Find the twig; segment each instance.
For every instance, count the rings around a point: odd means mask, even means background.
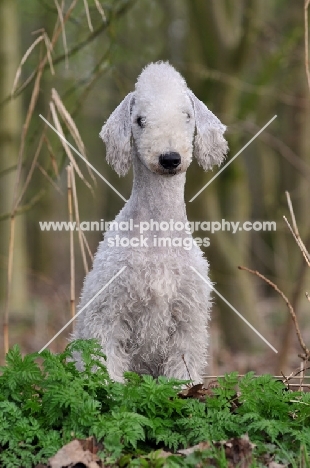
[[[52,101],[53,101],[67,128],[75,142],[81,154],[87,159],[86,152],[84,144],[77,127],[74,121],[71,116],[67,110],[60,97],[56,90],[53,87],[51,93],[52,97]],[[94,182],[96,180],[88,165],[87,167],[88,171]]]
[[[186,368],[188,375],[190,380],[192,380],[191,375],[186,362],[185,359],[184,354],[182,354],[182,359]]]
[[[62,10],[63,8],[63,3],[62,1],[62,6],[59,5],[57,0],[54,0],[54,2],[56,6],[59,20],[61,24],[62,28],[62,38],[64,51],[65,61],[65,66],[67,70],[69,68],[68,63],[68,52],[67,41],[66,36],[65,27]]]
[[[45,135],[45,141],[49,156],[50,156],[51,160],[52,166],[54,170],[56,177],[59,178],[59,172],[57,164],[57,161],[53,151],[53,149],[49,140]]]
[[[287,198],[287,202],[291,217],[293,226],[294,232],[299,235],[299,233],[296,221],[295,215],[292,204],[289,192],[287,191],[285,191],[286,197]]]
[[[41,135],[38,146],[34,155],[29,172],[28,173],[23,187],[16,201],[16,206],[19,206],[31,180],[34,170],[36,166],[37,160],[39,156],[41,150],[45,135],[46,128],[46,124]]]
[[[289,313],[286,318],[286,322],[284,326],[284,331],[282,337],[281,344],[281,348],[279,352],[278,365],[279,370],[285,367],[289,353],[290,346],[293,329],[291,325],[291,318]],[[298,306],[299,300],[301,296],[301,293],[304,287],[304,283],[307,271],[307,263],[301,258],[298,270],[296,275],[296,279],[294,288],[292,293],[291,302],[293,308],[296,312],[297,316]],[[310,246],[310,232],[305,243],[306,249],[309,250]]]
[[[42,198],[45,193],[45,189],[42,189],[39,193],[34,196],[28,203],[17,208],[15,212],[15,216],[22,214],[28,211],[34,207]],[[11,216],[11,212],[6,212],[8,213],[1,214],[0,217],[0,222],[9,219]]]
[[[228,72],[224,72],[199,65],[195,62],[191,61],[187,61],[182,63],[186,69],[190,69],[195,75],[202,79],[208,79],[224,84],[241,91],[244,93],[248,93],[263,97],[273,97],[278,101],[292,107],[298,107],[305,109],[307,105],[306,99],[296,97],[277,90],[276,96],[274,87],[262,85],[254,85],[244,81]]]
[[[91,251],[85,235],[83,231],[81,231],[82,236],[84,244],[86,248],[90,258],[91,262],[93,262],[94,258],[94,257]]]
[[[44,30],[43,34],[44,40],[46,46],[47,58],[49,63],[50,69],[52,75],[55,75],[55,71],[53,65],[52,55],[53,47],[49,38],[46,32]]]
[[[289,380],[296,379],[297,377],[300,373],[310,369],[310,367],[306,368],[302,368],[300,367],[295,370],[291,372],[291,373],[287,378],[281,370],[282,377],[284,378],[284,383],[288,382]],[[304,376],[304,378],[310,378],[310,376]]]
[[[301,239],[298,228],[294,211],[289,192],[285,191],[286,195],[288,206],[290,212],[293,228],[291,226],[285,216],[284,219],[294,238],[302,253],[306,263],[302,262],[299,268],[297,279],[292,298],[292,306],[293,310],[297,310],[297,305],[306,271],[307,266],[310,266],[309,258],[310,233],[307,239],[305,245]],[[286,323],[283,336],[281,350],[280,350],[278,363],[280,369],[284,367],[289,351],[290,340],[292,328],[291,327],[290,317],[287,317]]]
[[[1,171],[0,172],[0,177],[6,176],[8,174],[15,170],[16,170],[17,166],[17,164],[14,165],[9,167]]]
[[[287,220],[285,216],[283,216],[283,217],[291,232],[304,257],[308,266],[310,267],[310,255],[307,249],[300,236],[292,204],[289,192],[288,191],[284,192],[286,193],[287,201],[292,221],[293,226],[293,230],[292,228]]]
[[[306,356],[309,356],[310,352],[306,346],[301,335],[295,312],[287,297],[284,294],[278,287],[277,285],[276,285],[256,270],[252,270],[246,267],[242,266],[238,266],[238,269],[243,270],[244,270],[257,276],[262,279],[268,284],[276,291],[279,293],[287,305],[295,326],[296,332],[300,345],[304,352]]]
[[[300,249],[305,260],[308,266],[310,267],[310,261],[309,254],[306,249],[298,234],[295,233],[292,228],[290,224],[285,216],[283,216],[283,218],[292,234],[297,244]]]
[[[36,166],[39,170],[46,178],[49,182],[59,194],[63,195],[63,193],[61,189],[60,188],[49,175],[45,169],[44,169],[37,161]]]
[[[103,54],[103,55],[91,71],[88,79],[80,81],[84,84],[85,83],[84,89],[82,91],[79,97],[76,101],[75,106],[71,112],[71,116],[74,117],[78,112],[80,108],[85,102],[89,93],[93,87],[94,83],[98,80],[103,72],[107,70],[109,66],[109,62],[108,57],[110,52],[110,48]],[[67,96],[71,94],[76,92],[77,84],[75,83],[72,87],[67,90],[65,94]]]
[[[224,378],[225,376],[225,374],[222,374],[218,375],[204,375],[203,378],[208,380],[211,379]],[[272,377],[276,379],[280,379],[284,378],[286,379],[285,375],[282,372],[281,375],[273,375]],[[240,378],[244,377],[247,374],[238,374],[237,377]],[[252,378],[257,378],[261,376],[256,374],[252,376],[254,377]],[[305,375],[305,379],[310,379],[310,375],[306,376]],[[299,371],[297,373],[301,371],[299,369]],[[308,368],[309,370],[310,368],[310,367]]]
[[[103,22],[106,22],[107,20],[106,16],[105,15],[104,11],[99,1],[100,0],[94,0],[95,4],[96,7],[102,18]]]
[[[74,170],[72,167],[71,176],[72,190],[75,218],[78,228],[79,226],[78,235],[79,241],[82,257],[84,268],[85,274],[87,274],[89,270],[88,267],[85,250],[84,242],[82,234],[83,231],[80,228],[80,222],[79,211],[78,200],[77,196],[75,178]]]
[[[84,6],[87,19],[88,25],[88,26],[91,32],[93,32],[93,28],[91,20],[89,11],[88,2],[87,0],[84,0]]]
[[[62,139],[61,137],[61,143],[71,163],[75,169],[77,173],[81,179],[92,192],[92,188],[88,181],[86,180],[78,166],[69,146],[67,144],[64,137],[64,133],[58,117],[54,103],[51,100],[50,104],[50,108],[52,116],[53,121],[56,129],[63,137]]]
[[[69,232],[70,236],[70,306],[71,318],[75,317],[75,268],[74,245],[74,233],[72,228]],[[67,177],[68,199],[68,209],[70,226],[73,227],[73,222],[72,199],[72,175],[73,167],[71,163],[70,166],[67,166]]]
[[[43,34],[37,38],[31,45],[27,50],[23,57],[22,58],[17,70],[15,76],[11,92],[11,96],[14,96],[16,88],[19,78],[20,77],[23,64],[24,64],[29,56],[36,46],[37,45],[43,40],[44,40]]]
[[[86,83],[84,88],[76,102],[75,106],[71,113],[72,117],[75,117],[79,110],[81,106],[86,102],[87,96],[93,88],[94,83],[99,79],[102,73],[108,69],[109,63],[108,56],[110,52],[110,47],[104,54],[92,70],[87,81],[83,80]],[[75,85],[70,88],[66,93],[66,96],[73,92],[76,92],[76,88],[77,86],[75,82]]]
[[[305,374],[305,363],[303,360],[300,364],[300,392],[302,387]]]
[[[300,384],[298,383],[299,384],[290,383],[289,385],[290,389],[292,387],[299,387],[300,389]],[[301,384],[302,388],[306,388],[310,389],[310,385],[308,384],[302,384],[302,386]]]
[[[53,62],[54,66],[58,65],[60,63],[68,57],[70,57],[74,55],[95,39],[104,31],[109,27],[111,21],[108,18],[107,21],[101,25],[95,30],[86,38],[71,49],[67,54],[63,54],[55,58]],[[14,99],[18,97],[29,85],[33,80],[37,73],[38,69],[36,69],[24,83],[16,91],[13,96],[9,95],[0,102],[0,106],[2,106],[9,102],[12,98]],[[128,10],[131,6],[135,4],[137,0],[132,0],[121,6],[113,15],[113,19],[118,18],[124,15]],[[64,23],[68,19],[68,15],[70,16],[72,9],[73,9],[71,4],[64,18]],[[44,69],[46,68],[47,64],[45,64]],[[74,0],[74,4],[77,2]],[[53,40],[51,42],[53,45]]]

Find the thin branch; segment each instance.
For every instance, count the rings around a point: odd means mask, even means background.
[[[63,193],[59,186],[58,186],[43,167],[42,167],[37,161],[36,166],[43,175],[49,182],[59,194],[63,195]]]
[[[188,375],[190,380],[192,380],[190,372],[185,359],[184,354],[182,354],[182,359],[186,368]]]
[[[84,6],[87,19],[88,25],[89,28],[92,33],[93,31],[93,26],[91,21],[89,9],[88,2],[87,0],[84,0]]]
[[[279,293],[287,305],[295,326],[297,336],[301,347],[306,355],[309,356],[310,352],[306,346],[301,335],[295,312],[289,300],[288,299],[280,289],[275,284],[260,273],[258,271],[249,269],[249,268],[242,266],[238,266],[238,269],[243,270],[244,270],[257,276],[262,279],[268,284],[276,291]]]
[[[80,246],[84,268],[85,274],[87,274],[89,270],[88,267],[85,250],[84,242],[82,234],[83,231],[80,228],[80,221],[79,210],[77,194],[74,170],[72,168],[71,175],[72,193],[73,197],[74,211],[75,215],[75,219],[79,228],[78,233],[79,242]]]
[[[52,165],[56,178],[59,178],[59,171],[56,158],[54,153],[50,142],[48,138],[45,135],[45,141],[49,156],[50,156]]]
[[[17,166],[17,164],[14,165],[9,167],[5,169],[0,172],[0,177],[6,176],[8,174],[15,170],[16,170]]]
[[[74,55],[95,39],[104,31],[110,26],[111,20],[109,19],[104,23],[102,24],[82,41],[75,46],[67,53],[61,55],[55,58],[53,62],[54,66],[55,66],[66,60],[66,57],[70,57]],[[9,102],[12,98],[14,99],[18,97],[30,84],[32,82],[38,71],[38,67],[23,84],[16,91],[13,96],[9,95],[0,102],[0,106],[2,106]],[[117,10],[113,15],[113,19],[121,17],[126,13],[131,6],[135,4],[137,0],[128,0],[128,2]],[[71,13],[72,5],[71,5],[64,18],[64,23],[68,18],[68,13]],[[44,66],[44,72],[47,65],[46,63]],[[53,40],[51,42],[54,46]],[[73,1],[76,3],[76,0]]]
[[[27,50],[22,58],[20,63],[17,69],[13,83],[12,89],[10,97],[14,96],[17,84],[21,74],[22,68],[22,67],[31,53],[38,44],[43,40],[44,40],[43,34],[37,38],[31,45]]]
[[[61,116],[71,135],[75,142],[80,153],[87,159],[86,151],[84,144],[77,127],[74,121],[65,106],[56,90],[53,87],[51,93],[52,97],[52,101],[53,101],[56,107],[58,112]],[[87,165],[88,172],[95,183],[96,180],[91,169]]]
[[[278,91],[275,94],[275,89],[269,86],[252,84],[241,80],[230,73],[226,73],[221,71],[204,67],[194,62],[187,61],[184,65],[187,69],[191,69],[193,73],[202,78],[207,78],[216,82],[223,83],[247,93],[256,94],[257,96],[268,97],[274,97],[278,101],[283,103],[286,105],[294,107],[306,108],[306,100],[302,98],[296,98],[296,96],[291,95]]]
[[[290,224],[285,216],[283,216],[283,218],[291,232],[295,240],[303,255],[308,266],[310,267],[310,257],[308,252],[306,248],[300,238],[299,233],[295,233],[292,228]]]
[[[307,249],[300,236],[294,212],[293,207],[291,200],[290,195],[288,191],[284,192],[286,193],[287,201],[292,221],[293,227],[293,229],[290,225],[288,221],[284,215],[283,217],[293,236],[303,255],[308,266],[310,267],[310,255]]]
[[[46,47],[47,54],[47,58],[49,63],[50,69],[52,75],[55,75],[55,71],[53,65],[52,55],[53,47],[49,38],[46,32],[44,30],[43,35]]]
[[[50,104],[50,108],[52,116],[52,117],[55,127],[59,134],[60,134],[64,137],[61,139],[61,143],[70,161],[81,179],[89,189],[93,192],[92,188],[88,181],[86,180],[81,171],[72,153],[70,148],[67,143],[65,139],[63,130],[58,118],[58,117],[54,103],[51,100]],[[69,127],[68,130],[70,131]]]
[[[95,4],[96,7],[102,18],[103,22],[107,22],[107,19],[104,11],[99,1],[100,0],[94,0]]]
[[[106,23],[101,24],[101,25],[82,41],[75,46],[69,51],[68,55],[69,57],[74,55],[91,42],[110,26],[111,21],[109,17]],[[119,8],[113,15],[114,22],[116,18],[120,17],[125,14],[128,10],[130,8],[135,4],[137,0],[128,0],[126,4]],[[58,64],[64,60],[64,54],[54,59],[54,65]]]
[[[62,6],[59,5],[57,0],[54,0],[54,2],[56,6],[58,14],[58,17],[62,27],[62,38],[64,51],[65,61],[65,66],[68,70],[68,51],[66,35],[64,21],[62,10],[63,7],[63,3],[62,2]]]
[[[305,363],[303,360],[300,364],[300,391],[302,391],[303,382],[305,375],[305,370],[308,368],[305,368]]]
[[[289,209],[292,221],[294,232],[297,234],[295,235],[299,235],[299,233],[296,221],[295,215],[292,204],[289,192],[287,191],[285,191],[286,197],[287,198],[287,202]]]
[[[290,350],[291,336],[292,336],[293,328],[291,325],[291,318],[289,314],[287,315],[281,342],[281,349],[279,350],[278,365],[279,370],[284,368],[288,358]],[[301,257],[301,259],[297,273],[296,272],[295,282],[291,298],[291,303],[293,308],[296,312],[297,317],[298,315],[298,303],[302,292],[304,288],[304,283],[307,271],[307,263]],[[307,250],[309,250],[310,246],[310,232],[305,243]]]
[[[299,378],[298,375],[306,370],[309,370],[310,368],[310,367],[303,369],[299,367],[299,368],[295,369],[297,370],[292,371],[290,375],[286,377],[281,371],[282,376],[284,379],[284,383],[286,383],[290,380]],[[304,376],[304,378],[309,379],[310,377],[310,376]]]
[[[221,374],[219,375],[204,375],[203,378],[206,379],[210,380],[211,379],[224,378],[225,376],[225,374]],[[273,375],[272,377],[276,379],[280,379],[285,378],[286,380],[286,377],[282,372],[281,375]],[[237,376],[238,378],[242,378],[246,376],[246,374],[238,374]],[[253,374],[253,378],[258,378],[262,376],[260,375],[255,374],[254,376]],[[310,379],[310,375],[306,375],[305,378],[306,379]],[[300,372],[300,368],[298,368],[296,375]],[[293,371],[293,373],[297,371]],[[309,370],[310,368],[310,367],[308,368]]]
[[[94,259],[94,257],[91,251],[85,235],[83,231],[81,231],[81,236],[82,234],[83,241],[88,253],[91,260],[92,263]]]
[[[86,100],[89,93],[93,87],[94,83],[98,80],[103,72],[108,69],[109,64],[108,57],[110,52],[110,48],[103,54],[103,55],[95,66],[91,71],[87,80],[83,80],[85,84],[85,86],[79,97],[76,101],[75,106],[71,113],[71,116],[74,117],[78,112],[81,106]],[[65,94],[67,96],[71,94],[72,92],[76,92],[76,88],[77,86],[75,82],[75,85],[68,89]]]
[[[19,205],[28,187],[32,177],[37,161],[38,158],[41,150],[45,135],[46,128],[46,124],[41,135],[38,146],[32,161],[30,169],[27,175],[26,180],[19,196],[16,202],[16,206],[20,206]]]
[[[45,193],[45,189],[42,189],[39,193],[34,196],[29,202],[17,208],[15,212],[15,216],[20,215],[32,209],[42,198]],[[7,212],[0,215],[0,222],[8,219],[12,216],[11,212]]]

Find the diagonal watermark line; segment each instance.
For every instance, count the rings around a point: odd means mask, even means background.
[[[221,168],[215,176],[204,186],[197,192],[195,196],[190,199],[189,202],[191,202],[208,186],[216,179],[225,168],[229,165],[242,153],[244,149],[248,146],[263,132],[265,128],[271,124],[274,119],[278,116],[276,115],[266,123],[248,142],[233,158],[229,160],[227,164]]]
[[[128,201],[122,196],[124,195],[120,194],[110,182],[102,176],[102,175],[85,157],[78,151],[76,149],[62,134],[58,132],[56,128],[51,124],[40,114],[39,113],[40,118],[51,128],[52,128],[57,135],[64,141],[65,141],[70,148],[94,171],[102,180],[104,180],[107,185],[116,193],[126,202]]]
[[[81,310],[72,318],[70,319],[62,329],[58,331],[58,333],[54,335],[54,336],[39,352],[39,354],[49,346],[73,321],[91,304],[101,292],[103,292],[122,272],[128,267],[124,266],[118,272],[118,273],[113,276],[93,297],[87,304],[83,306]]]
[[[247,324],[264,342],[276,353],[278,353],[278,351],[260,334],[253,325],[252,325],[234,308],[214,287],[211,283],[207,280],[192,266],[190,266],[191,269],[212,289],[229,307]]]

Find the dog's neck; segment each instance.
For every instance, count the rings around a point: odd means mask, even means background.
[[[173,176],[166,176],[154,173],[143,164],[136,154],[133,159],[133,169],[134,175],[132,192],[127,204],[133,218],[138,218],[141,220],[146,220],[153,219],[157,221],[168,221],[171,219],[178,221],[187,222],[186,209],[184,199],[184,190],[186,175],[185,173],[178,174]]]

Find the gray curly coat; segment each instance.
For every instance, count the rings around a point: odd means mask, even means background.
[[[133,188],[130,198],[116,218],[116,222],[133,220],[134,230],[122,231],[116,225],[107,232],[97,251],[92,270],[86,277],[81,298],[80,309],[123,267],[127,267],[87,308],[78,318],[73,338],[98,338],[107,357],[107,366],[113,380],[122,381],[124,371],[188,379],[189,375],[183,360],[183,356],[192,379],[196,382],[200,381],[206,365],[208,338],[207,328],[211,303],[210,298],[210,288],[189,266],[193,267],[208,280],[208,263],[199,247],[194,243],[188,228],[177,232],[166,227],[170,220],[187,224],[184,196],[185,175],[193,154],[204,170],[221,163],[227,151],[227,144],[223,136],[226,128],[188,88],[182,76],[168,63],[159,62],[148,65],[142,72],[137,81],[134,92],[129,93],[111,115],[103,127],[100,136],[106,144],[108,161],[119,175],[125,175],[133,163],[134,175]],[[118,246],[115,240],[117,235],[128,240],[140,238],[139,223],[151,220],[164,223],[165,229],[147,232],[147,244],[126,247]],[[157,246],[159,238],[180,239],[172,245]],[[184,247],[189,238],[192,242],[191,248]]]

